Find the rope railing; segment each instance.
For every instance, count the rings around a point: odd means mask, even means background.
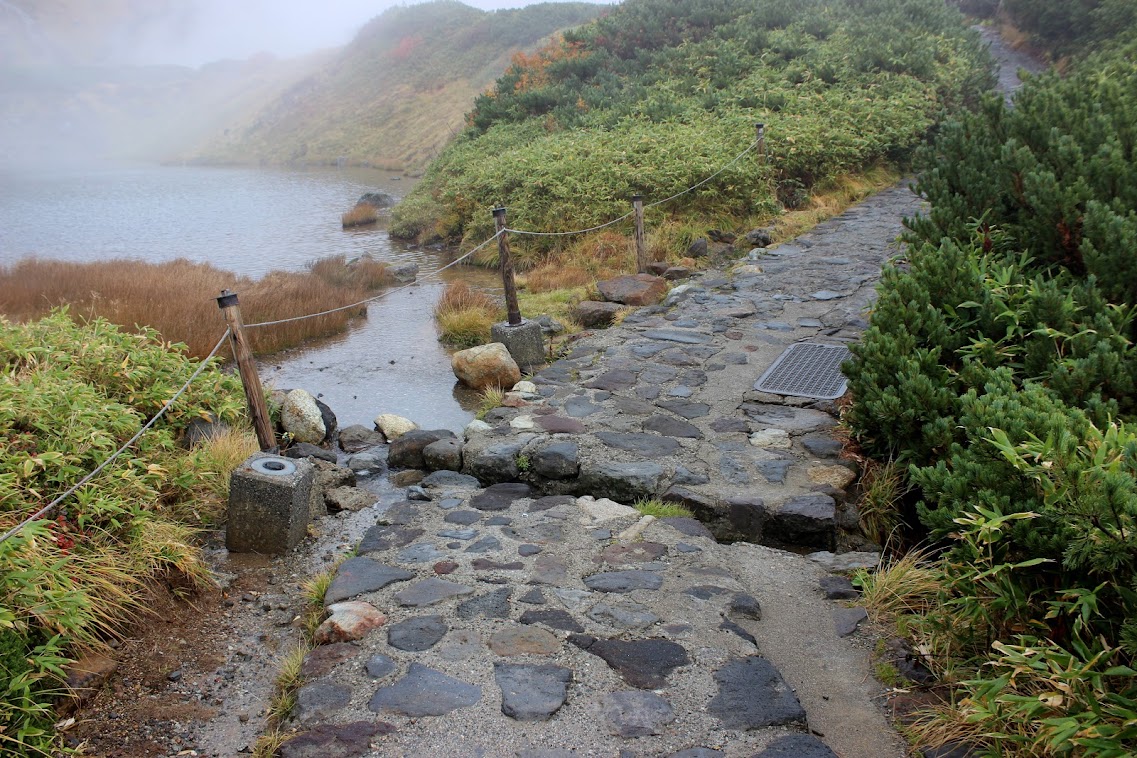
[[[54,511],[64,500],[84,486],[109,466],[129,448],[166,413],[205,369],[230,335],[228,328],[208,356],[203,360],[189,378],[148,422],[139,429],[139,431],[107,458],[97,467],[45,506],[0,536],[1,544],[22,531],[29,524],[44,518]]]
[[[227,339],[231,340],[262,450],[275,450],[275,438],[270,425],[259,378],[243,330],[268,327],[329,315],[372,303],[418,284],[414,282],[353,303],[309,314],[243,325],[240,318],[236,295],[227,291],[217,300],[230,324],[222,337],[186,382],[139,431],[97,467],[49,503],[0,536],[0,544],[21,532],[27,525],[52,513],[60,504],[112,464],[164,415],[184,393],[210,362]],[[698,183],[668,197],[645,206],[640,195],[633,196],[633,211],[604,223],[589,228],[560,232],[538,232],[514,229],[505,226],[505,208],[496,208],[494,212],[497,229],[495,234],[451,262],[428,274],[424,278],[436,277],[444,271],[465,261],[495,240],[499,246],[499,261],[505,286],[509,324],[515,326],[522,324],[514,286],[507,233],[537,237],[569,236],[591,233],[620,223],[634,216],[636,224],[637,263],[641,274],[647,265],[643,242],[643,210],[667,203],[703,187],[736,164],[757,147],[764,153],[764,125],[756,123],[757,137],[748,147],[717,171]]]

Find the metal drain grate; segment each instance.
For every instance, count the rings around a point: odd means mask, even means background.
[[[755,390],[775,394],[822,399],[836,399],[846,392],[847,379],[840,372],[841,363],[850,357],[850,352],[845,346],[808,343],[799,343],[791,346],[775,360],[754,385]]]

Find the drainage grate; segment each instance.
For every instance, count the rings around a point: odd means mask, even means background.
[[[851,356],[846,346],[809,343],[798,343],[789,347],[764,373],[754,385],[755,390],[775,394],[822,399],[836,399],[845,393],[847,381],[840,371],[841,363]]]

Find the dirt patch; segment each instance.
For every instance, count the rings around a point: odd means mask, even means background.
[[[232,755],[253,744],[263,723],[263,713],[271,687],[273,648],[280,647],[267,629],[280,628],[281,619],[292,614],[272,599],[272,562],[259,559],[228,560],[220,569],[228,587],[180,597],[167,585],[152,585],[145,604],[149,612],[112,653],[119,666],[98,693],[72,714],[77,723],[65,733],[71,745],[82,747],[86,754],[116,758],[145,758],[180,755]]]

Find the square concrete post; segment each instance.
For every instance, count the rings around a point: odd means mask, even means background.
[[[226,545],[232,552],[253,552],[271,554],[281,554],[296,546],[305,536],[309,520],[311,491],[314,485],[314,467],[309,461],[262,453],[253,455],[234,471],[231,477]]]

